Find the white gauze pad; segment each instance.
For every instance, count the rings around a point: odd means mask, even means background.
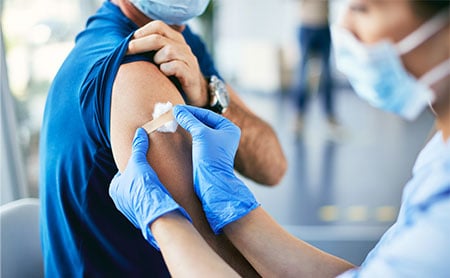
[[[153,120],[145,124],[143,127],[149,134],[155,131],[168,133],[172,133],[176,131],[178,124],[175,120],[172,111],[173,106],[171,102],[165,103],[156,103],[154,109],[153,115]]]

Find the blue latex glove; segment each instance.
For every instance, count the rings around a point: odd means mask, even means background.
[[[144,129],[138,127],[133,142],[132,154],[125,170],[122,174],[119,171],[115,176],[110,184],[109,193],[119,211],[126,216],[129,221],[136,227],[141,229],[142,233],[146,240],[159,250],[159,247],[154,238],[149,227],[151,223],[161,216],[171,211],[178,210],[188,219],[192,222],[186,211],[177,203],[173,199],[170,194],[161,183],[157,175],[148,163],[146,156],[148,148],[148,136]]]
[[[195,191],[201,202],[207,219],[212,229],[216,234],[220,233],[223,227],[228,224],[245,216],[259,205],[254,196],[243,182],[234,175],[234,159],[238,146],[240,138],[240,129],[227,119],[215,113],[205,109],[182,105],[176,105],[173,110],[174,115],[178,123],[191,134],[193,142],[192,150],[194,186]]]

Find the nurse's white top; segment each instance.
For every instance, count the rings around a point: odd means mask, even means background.
[[[413,168],[413,176],[404,189],[402,203],[397,221],[384,235],[359,268],[343,273],[340,278],[349,277],[450,277],[450,140],[443,141],[442,133],[438,132],[430,141],[420,153]]]

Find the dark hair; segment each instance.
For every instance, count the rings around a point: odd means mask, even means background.
[[[424,18],[422,19],[427,19],[431,17],[437,13],[444,10],[445,9],[449,9],[450,5],[450,0],[410,0],[411,5],[413,10],[418,16]],[[450,15],[450,9],[449,11],[449,17]]]

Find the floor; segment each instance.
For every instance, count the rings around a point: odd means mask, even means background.
[[[340,124],[339,128],[331,128],[324,119],[319,95],[312,96],[302,135],[298,136],[293,130],[296,114],[292,93],[281,93],[265,94],[240,90],[241,96],[253,111],[271,124],[279,137],[289,164],[287,172],[280,184],[275,187],[265,187],[244,179],[264,208],[289,231],[298,237],[320,248],[346,259],[355,264],[360,264],[382,234],[395,220],[399,207],[403,187],[409,177],[416,156],[430,134],[433,124],[432,114],[426,110],[415,122],[407,122],[394,115],[379,111],[371,107],[357,97],[344,81],[335,90],[335,106]]]

